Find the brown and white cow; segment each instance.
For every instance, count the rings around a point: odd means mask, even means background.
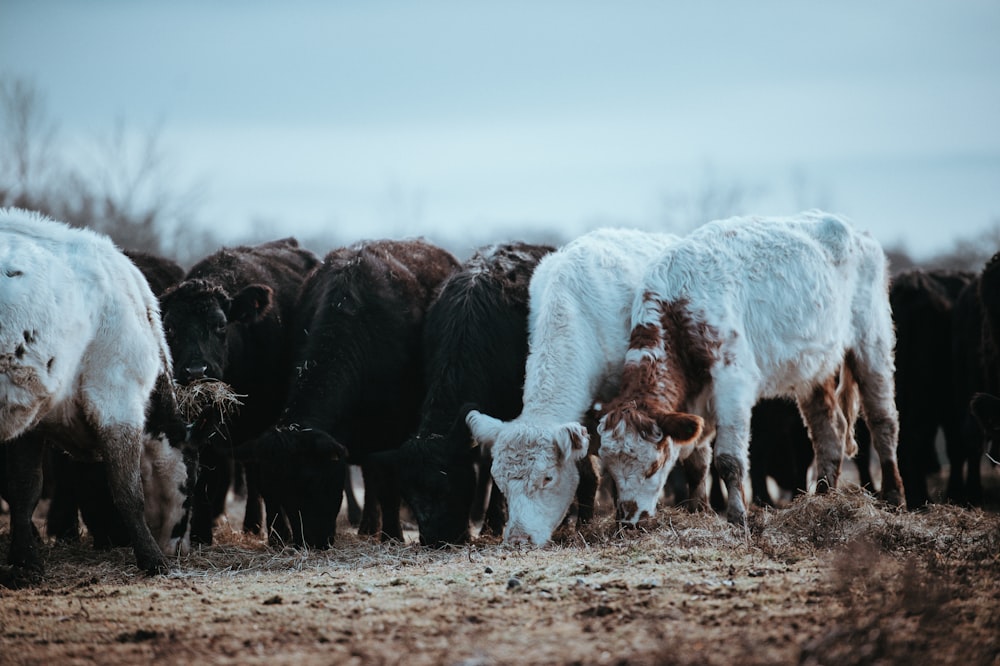
[[[813,210],[790,218],[738,218],[708,223],[666,250],[647,272],[633,304],[631,339],[619,395],[600,409],[601,458],[618,486],[619,518],[632,523],[653,512],[667,474],[679,456],[706,455],[714,437],[714,461],[728,492],[727,518],[734,524],[746,524],[746,500],[744,496],[752,408],[761,397],[794,396],[810,433],[816,456],[818,489],[837,486],[842,459],[853,445],[853,379],[857,382],[866,421],[882,464],[884,498],[895,506],[905,504],[896,457],[898,418],[893,396],[893,328],[888,298],[885,254],[876,241],[834,216]]]

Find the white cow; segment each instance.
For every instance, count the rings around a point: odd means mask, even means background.
[[[0,570],[0,584],[18,585],[37,580],[43,568],[31,527],[31,515],[40,495],[42,440],[56,441],[73,453],[84,453],[104,459],[113,499],[126,524],[139,567],[152,574],[167,570],[165,558],[145,521],[140,459],[146,439],[143,427],[155,382],[169,387],[170,356],[162,330],[157,301],[138,268],[105,237],[17,209],[0,209],[0,440],[7,452],[11,527],[10,568]]]
[[[629,313],[636,289],[648,263],[677,239],[673,236],[622,229],[602,229],[584,235],[542,259],[531,280],[529,291],[529,346],[521,415],[507,423],[473,410],[465,419],[476,441],[492,448],[492,475],[508,502],[508,519],[504,536],[506,543],[546,543],[570,507],[580,477],[575,463],[588,453],[589,434],[580,422],[595,400],[616,394],[629,339]]]
[[[859,390],[865,418],[882,465],[884,499],[896,505],[905,504],[896,456],[898,417],[894,401],[894,333],[888,297],[886,259],[879,243],[832,215],[813,210],[791,218],[737,218],[709,223],[665,251],[651,266],[636,295],[632,316],[633,331],[620,394],[600,411],[601,459],[619,489],[619,515],[630,523],[653,513],[664,482],[676,458],[706,448],[714,435],[714,461],[728,492],[728,520],[745,525],[744,481],[747,476],[751,410],[760,398],[783,396],[795,397],[814,445],[819,490],[836,486],[844,453],[853,454],[853,391]]]

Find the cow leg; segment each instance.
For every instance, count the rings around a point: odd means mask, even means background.
[[[348,520],[349,524],[355,527],[359,526],[362,518],[362,507],[358,502],[354,491],[352,471],[350,464],[345,467],[345,480],[344,493],[346,497],[347,511]]]
[[[727,495],[727,520],[734,525],[745,527],[747,505],[744,488],[744,484],[748,474],[748,448],[750,432],[750,408],[747,408],[742,419],[735,415],[725,419],[720,413],[716,434],[714,462],[722,482],[726,485]]]
[[[477,465],[478,470],[476,488],[473,503],[470,510],[470,521],[475,523],[483,520],[485,527],[486,514],[489,504],[488,500],[492,501],[491,487],[492,485],[492,477],[490,473],[491,460],[484,455],[479,461]]]
[[[162,574],[168,571],[167,563],[145,521],[144,512],[144,501],[140,473],[140,459],[142,448],[142,432],[137,428],[126,426],[98,428],[98,435],[107,469],[108,479],[113,500],[126,525],[139,568],[150,574]]]
[[[40,498],[42,489],[42,463],[44,452],[44,441],[30,433],[5,443],[6,452],[8,487],[8,502],[10,506],[11,538],[8,556],[9,567],[0,567],[0,587],[16,588],[40,582],[44,569],[38,549],[37,539],[32,520],[32,514]]]
[[[492,481],[492,477],[487,469],[485,473],[490,488],[489,501],[483,519],[483,523],[480,532],[481,535],[502,536],[506,520],[506,500],[498,486]]]
[[[857,383],[862,403],[864,419],[868,427],[874,449],[879,457],[882,473],[882,498],[891,505],[905,508],[905,495],[897,460],[899,421],[898,413],[895,405],[891,350],[877,355],[877,362],[861,354],[849,353],[845,359]],[[878,368],[889,369],[888,373]]]
[[[711,507],[709,500],[709,483],[710,479],[709,470],[711,463],[711,446],[706,443],[698,443],[698,448],[681,461],[681,465],[687,485],[688,493],[688,499],[685,503],[690,512],[709,511]]]
[[[253,462],[234,465],[234,476],[238,479],[240,466],[242,467],[246,493],[246,500],[243,524],[243,530],[244,534],[258,535],[264,522],[258,464]]]
[[[874,484],[870,469],[871,453],[871,437],[867,425],[862,418],[857,424],[855,434],[858,450],[854,460],[859,476],[859,484],[862,488],[866,488],[873,493],[875,489]]]
[[[815,454],[817,484],[816,489],[819,494],[837,487],[840,474],[848,425],[836,398],[837,374],[823,382],[813,387],[810,393],[798,400],[799,408],[808,430]]]
[[[369,463],[361,465],[364,488],[364,499],[361,519],[358,530],[358,535],[369,535],[374,536],[380,532],[381,520],[379,504],[377,500],[378,475]]]
[[[374,493],[379,509],[381,520],[381,529],[373,533],[379,535],[381,541],[392,540],[402,541],[403,537],[400,520],[400,511],[401,499],[396,469],[391,465],[376,463],[367,463],[362,466],[363,472],[366,467],[370,468],[369,473],[365,475],[366,483],[366,508],[368,503],[369,480],[374,480]]]
[[[596,455],[586,455],[576,463],[580,477],[576,492],[577,512],[577,527],[591,523],[593,518],[596,498],[600,480],[599,463]]]
[[[46,531],[48,535],[54,537],[60,542],[75,543],[80,542],[79,512],[76,494],[76,480],[73,476],[73,465],[71,459],[61,452],[49,449],[47,454],[51,459],[51,463],[47,470],[54,477],[51,481],[52,485],[52,493],[46,520]]]
[[[232,478],[233,461],[227,456],[215,451],[210,447],[205,447],[202,452],[193,500],[191,538],[192,543],[211,545],[213,537],[213,531],[216,519],[224,510],[226,497]]]

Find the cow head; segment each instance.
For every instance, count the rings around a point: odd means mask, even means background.
[[[476,491],[476,478],[474,463],[478,456],[478,450],[463,419],[459,419],[447,435],[419,434],[412,437],[397,449],[380,453],[372,456],[393,464],[397,471],[401,494],[417,520],[422,545],[438,547],[448,544],[461,544],[469,541],[469,518]]]
[[[493,456],[492,476],[508,503],[508,520],[503,534],[506,543],[545,545],[571,506],[579,481],[579,473],[576,463],[588,453],[589,436],[585,428],[577,423],[533,425],[513,421],[505,423],[474,410],[466,416],[466,422],[474,438],[481,444],[490,448]]]
[[[273,289],[261,284],[248,285],[232,298],[222,286],[200,279],[186,281],[167,291],[160,300],[164,329],[173,358],[174,376],[181,385],[203,378],[225,379],[230,342],[235,326],[253,325],[268,314],[273,302]]]
[[[335,536],[336,520],[343,497],[348,451],[334,438],[322,430],[287,426],[273,429],[253,440],[232,449],[225,448],[240,462],[258,462],[260,488],[269,512],[279,510],[287,522],[295,544],[316,548],[327,548]],[[273,525],[276,516],[268,516],[269,524]]]
[[[600,415],[598,430],[601,441],[600,455],[606,471],[612,476],[618,491],[616,514],[619,521],[634,525],[641,519],[655,515],[657,503],[669,473],[680,454],[680,447],[696,443],[703,432],[704,422],[699,416],[674,412],[645,409],[630,401],[611,406],[604,412],[598,404],[595,409]]]
[[[168,556],[188,554],[190,548],[191,495],[194,488],[197,469],[196,451],[173,446],[165,435],[146,435],[140,463],[140,470],[144,499],[145,519],[150,531],[163,553]]]

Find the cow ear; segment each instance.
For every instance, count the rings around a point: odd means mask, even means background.
[[[499,420],[481,413],[477,410],[473,409],[466,414],[465,420],[473,437],[480,445],[491,448],[503,430],[504,423]]]
[[[970,410],[978,422],[981,428],[988,437],[998,430],[1000,430],[1000,399],[992,395],[984,393],[976,393],[973,397],[970,404]]]
[[[254,284],[246,287],[232,299],[228,315],[229,321],[251,324],[258,322],[269,312],[273,305],[274,296],[272,287],[260,284]]]
[[[676,444],[691,444],[696,442],[702,433],[704,425],[703,419],[696,415],[674,412],[670,412],[657,415],[656,421],[664,436],[664,442],[668,436]]]
[[[577,423],[568,423],[559,427],[555,435],[554,444],[561,460],[568,461],[574,461],[582,459],[588,453],[589,443],[589,434],[583,426]]]

